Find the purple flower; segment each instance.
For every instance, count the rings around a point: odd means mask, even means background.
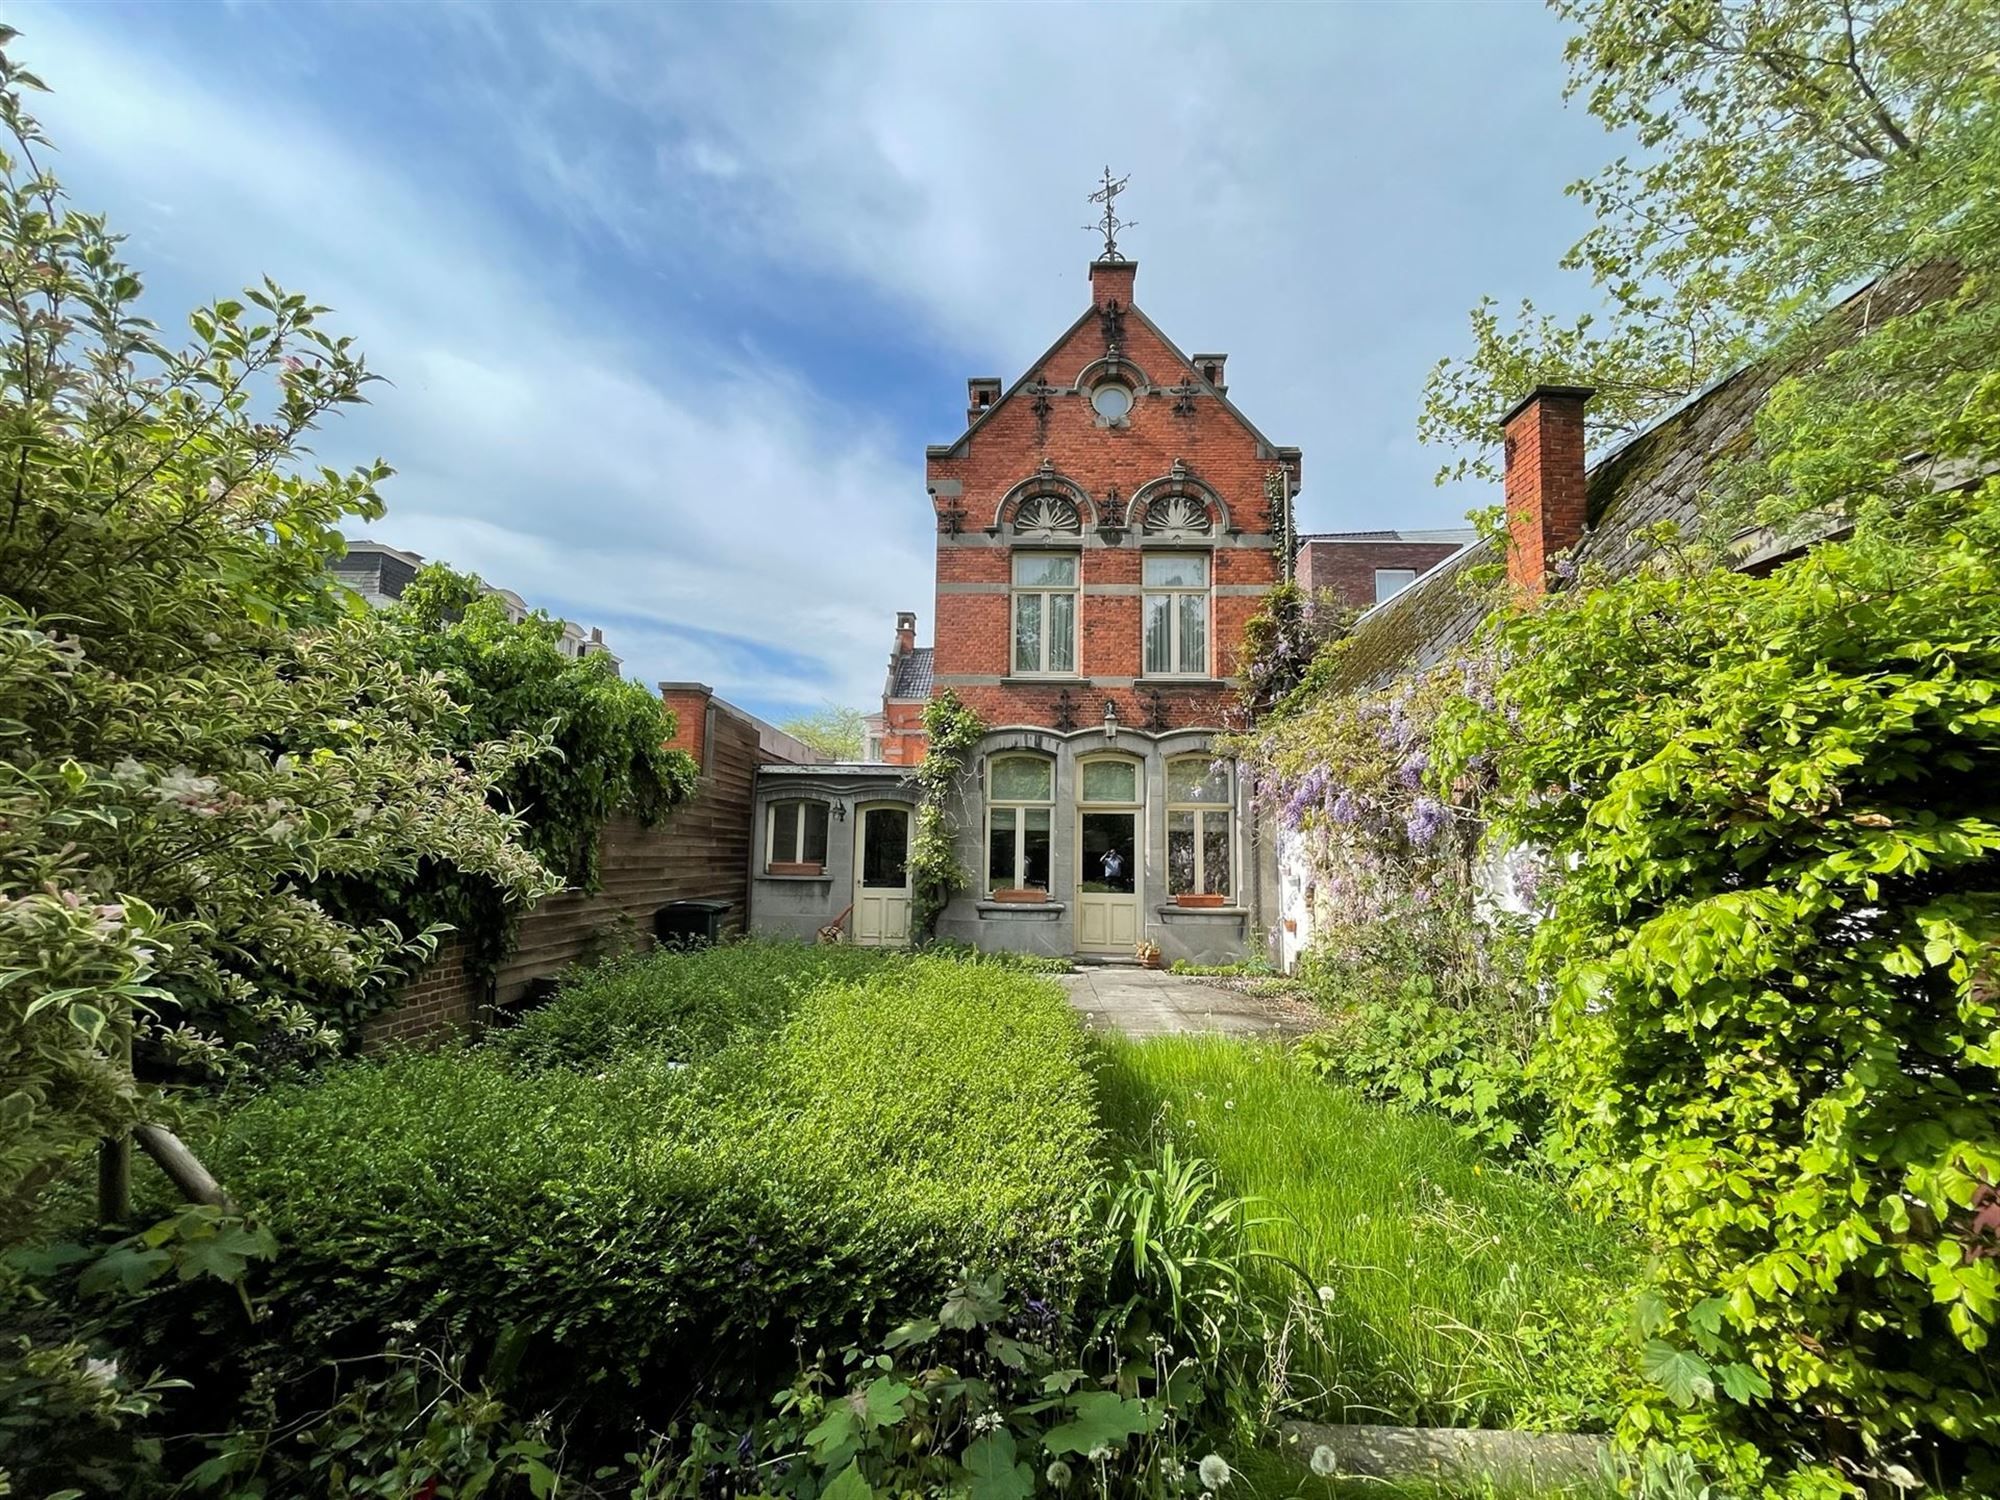
[[[1359,822],[1363,813],[1360,804],[1351,791],[1343,789],[1330,809],[1330,816],[1337,822],[1350,825]]]
[[[1433,798],[1425,796],[1418,799],[1405,820],[1405,831],[1411,843],[1419,847],[1429,845],[1449,822],[1447,810]]]
[[[1398,769],[1399,779],[1406,788],[1415,789],[1422,785],[1424,773],[1428,767],[1428,758],[1422,750],[1416,750],[1405,757]]]

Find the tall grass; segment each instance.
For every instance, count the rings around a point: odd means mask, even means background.
[[[1277,1046],[1210,1037],[1169,1037],[1139,1043],[1106,1038],[1098,1066],[1101,1112],[1118,1145],[1133,1152],[1163,1137],[1213,1162],[1230,1190],[1259,1200],[1255,1244],[1297,1268],[1261,1270],[1265,1293],[1288,1302],[1294,1315],[1287,1354],[1292,1391],[1306,1415],[1325,1420],[1568,1426],[1587,1425],[1608,1418],[1624,1297],[1636,1264],[1631,1246],[1568,1208],[1558,1187],[1484,1160],[1442,1122],[1386,1111],[1319,1079]]]

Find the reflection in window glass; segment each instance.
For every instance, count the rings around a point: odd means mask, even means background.
[[[1209,558],[1203,553],[1152,553],[1143,558],[1144,586],[1142,660],[1146,675],[1206,675],[1208,667]]]
[[[878,808],[867,812],[863,838],[862,883],[864,888],[899,889],[907,885],[907,865],[909,814],[902,809]]]
[[[1136,763],[1124,760],[1095,760],[1084,762],[1081,769],[1081,800],[1087,803],[1134,803],[1138,801]]]
[[[987,857],[988,890],[1049,890],[1052,816],[1049,804],[1053,791],[1053,763],[1042,757],[1015,755],[995,758],[988,767]]]
[[[791,800],[773,803],[770,810],[770,827],[767,862],[771,864],[801,863],[824,864],[827,850],[828,808],[824,802]]]
[[[1067,674],[1076,671],[1076,594],[1079,561],[1075,554],[1020,552],[1013,555],[1013,642],[1012,671],[1018,674]]]
[[[1166,821],[1168,890],[1170,895],[1229,895],[1233,888],[1233,779],[1230,766],[1197,755],[1172,760],[1167,767],[1168,808]]]

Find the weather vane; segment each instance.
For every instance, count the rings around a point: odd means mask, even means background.
[[[1101,233],[1104,238],[1104,247],[1100,259],[1104,261],[1121,261],[1126,258],[1119,252],[1116,241],[1117,231],[1137,227],[1135,223],[1118,218],[1114,209],[1115,198],[1125,189],[1129,176],[1114,179],[1108,165],[1104,169],[1102,186],[1088,198],[1092,204],[1103,204],[1103,214],[1098,222],[1082,226],[1087,230]]]

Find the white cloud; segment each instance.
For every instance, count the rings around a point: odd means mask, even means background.
[[[370,534],[473,570],[585,625],[612,619],[608,637],[631,671],[649,678],[699,678],[760,703],[868,702],[878,693],[894,608],[929,599],[928,515],[918,459],[873,422],[815,396],[785,370],[684,334],[667,353],[640,344],[577,288],[524,262],[508,238],[469,205],[419,193],[388,164],[304,123],[254,112],[46,12],[33,25],[34,66],[59,87],[42,111],[72,166],[158,206],[133,246],[143,269],[154,249],[200,270],[204,294],[266,270],[337,308],[334,320],[392,380],[367,411],[336,420],[320,442],[329,459],[380,451],[403,470],[387,488],[391,512]]]

